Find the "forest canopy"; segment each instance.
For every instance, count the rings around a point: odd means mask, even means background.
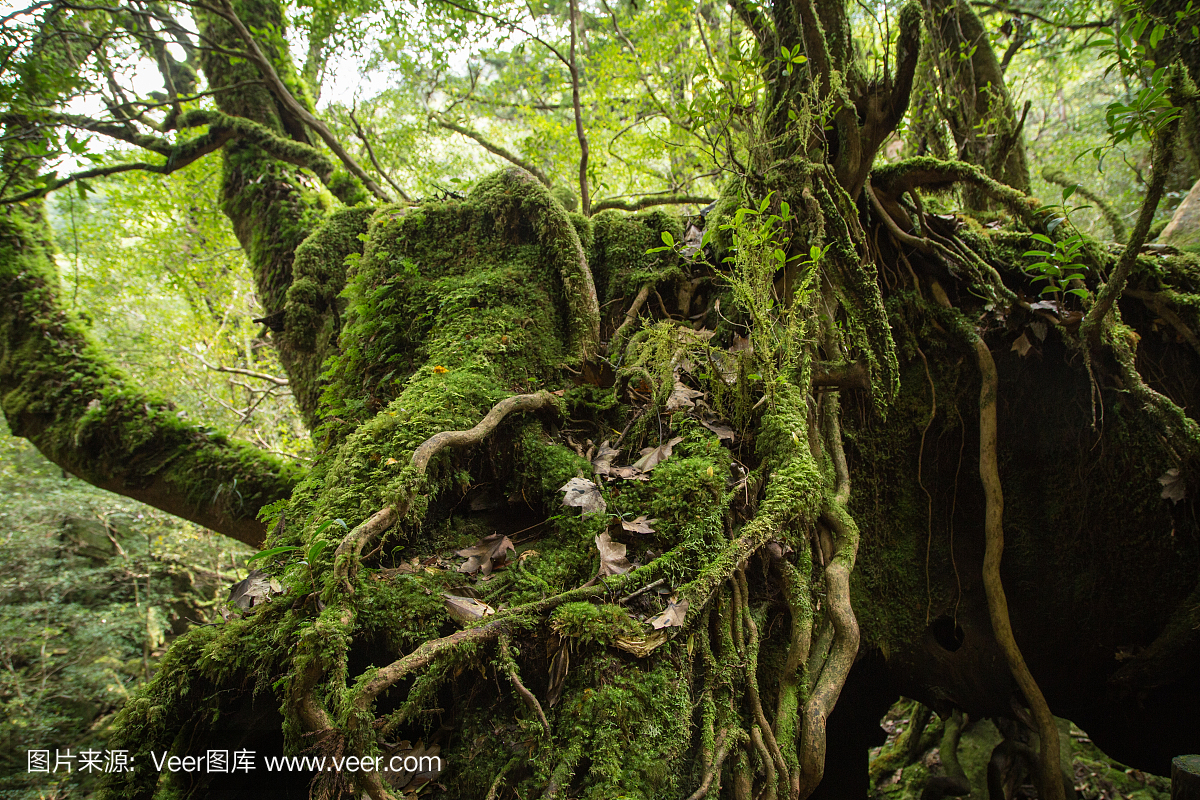
[[[0,11],[0,400],[8,428],[67,473],[259,551],[242,564],[245,577],[213,604],[191,605],[150,669],[167,627],[144,612],[146,644],[135,688],[102,733],[145,768],[110,772],[98,784],[102,797],[203,796],[211,792],[468,798],[860,798],[936,744],[940,766],[904,791],[1053,800],[1077,792],[1071,722],[1118,761],[1166,775],[1172,756],[1200,749],[1200,544],[1194,507],[1200,432],[1200,8],[1181,2],[870,0],[45,0]],[[363,759],[363,770],[302,769],[278,776],[150,770],[153,755],[199,756],[213,750]],[[32,720],[22,688],[49,672],[45,643],[13,633],[0,699]],[[986,777],[959,764],[960,740],[987,719]],[[907,731],[882,743],[879,721],[904,696]],[[146,582],[162,567],[163,540],[132,553]],[[192,588],[226,582],[220,551],[212,569],[186,571]],[[391,758],[439,758],[437,770],[384,771]]]

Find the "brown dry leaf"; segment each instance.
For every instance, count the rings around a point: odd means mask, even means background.
[[[549,683],[547,691],[547,705],[552,708],[560,699],[565,680],[569,671],[570,662],[569,639],[563,638],[556,652],[551,661],[549,671]]]
[[[248,609],[267,602],[273,593],[278,594],[280,590],[273,588],[278,585],[268,574],[258,569],[253,569],[245,579],[235,584],[230,588],[227,602],[241,609]]]
[[[667,610],[645,621],[656,630],[672,627],[679,627],[683,626],[689,604],[688,600],[677,602],[673,599],[668,602]]]
[[[624,530],[632,533],[647,534],[651,534],[656,533],[651,523],[656,523],[658,519],[648,519],[645,515],[641,515],[631,521],[626,521],[622,518],[621,525]]]
[[[613,645],[640,658],[646,657],[654,650],[671,639],[671,635],[666,630],[655,630],[644,636],[638,637],[618,637],[611,641]]]
[[[601,494],[600,487],[592,481],[576,477],[571,479],[558,491],[566,492],[562,505],[581,508],[583,515],[594,513],[604,513],[606,509],[606,503]]]
[[[717,421],[711,422],[701,420],[701,424],[712,432],[717,435],[720,440],[727,440],[734,441],[736,437],[736,432],[729,426]]]
[[[608,533],[604,532],[596,537],[595,541],[601,557],[601,563],[599,573],[600,577],[624,574],[632,570],[633,566],[626,557],[627,549],[626,545],[612,540]]]
[[[1163,487],[1161,494],[1161,499],[1170,499],[1174,504],[1184,499],[1186,495],[1186,483],[1181,479],[1180,471],[1176,468],[1171,468],[1157,479]]]
[[[469,574],[479,572],[485,576],[489,575],[495,567],[506,560],[508,551],[515,551],[515,547],[509,537],[498,534],[492,534],[480,540],[473,546],[457,551],[458,556],[469,559],[458,567],[458,572]]]
[[[619,449],[610,446],[609,440],[605,440],[599,447],[592,461],[592,464],[596,475],[600,476],[612,474],[612,462],[620,453]]]
[[[403,769],[385,770],[386,779],[392,788],[414,794],[419,787],[435,779],[442,771],[438,766],[445,763],[440,757],[440,745],[433,744],[426,748],[421,740],[414,747],[406,739],[385,751],[384,764],[389,763],[396,757],[396,763],[402,766],[407,763],[416,765],[419,770],[421,766],[429,768],[424,771],[410,771]],[[409,757],[417,761],[408,761]]]
[[[1030,342],[1026,333],[1022,333],[1014,342],[1010,350],[1018,352],[1020,356],[1024,358],[1032,348],[1032,343]]]
[[[674,382],[674,386],[668,399],[665,409],[668,413],[693,408],[695,405],[695,400],[703,396],[703,392],[689,387],[684,384],[676,377]]]
[[[649,477],[645,472],[632,466],[625,466],[623,467],[613,467],[609,474],[614,477],[630,480],[648,481]]]
[[[684,437],[675,437],[657,447],[648,447],[641,450],[641,458],[632,466],[637,470],[648,472],[670,457],[673,447],[682,441]]]
[[[495,609],[488,604],[474,598],[460,596],[447,593],[443,593],[444,602],[447,610],[451,617],[462,623],[468,623],[477,621],[495,613]]]
[[[519,554],[518,559],[519,562],[522,562],[529,558],[535,557],[539,555],[539,552],[532,548],[524,551]]]

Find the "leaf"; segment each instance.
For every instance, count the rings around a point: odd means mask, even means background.
[[[1186,484],[1177,468],[1172,468],[1167,470],[1164,474],[1157,479],[1163,487],[1161,494],[1161,499],[1168,499],[1175,503],[1177,503],[1185,498],[1186,494]]]
[[[648,472],[670,457],[673,447],[682,441],[682,437],[675,437],[656,447],[649,447],[641,450],[641,458],[632,466],[637,470]]]
[[[693,408],[695,404],[694,400],[703,396],[704,392],[688,387],[676,378],[665,409],[668,413]]]
[[[611,467],[611,476],[628,480],[649,481],[649,476],[645,472],[633,466]]]
[[[1022,333],[1014,342],[1010,350],[1018,352],[1022,358],[1026,357],[1028,353],[1032,348],[1032,344],[1027,337],[1026,333]]]
[[[390,767],[382,771],[391,787],[398,791],[403,789],[408,796],[415,794],[418,788],[433,780],[443,771],[446,762],[440,758],[440,745],[434,744],[427,747],[419,740],[414,748],[406,739],[385,751],[382,763]],[[415,764],[419,767],[427,767],[426,771],[409,771],[403,768],[403,764]],[[397,768],[391,769],[393,763]]]
[[[736,433],[731,427],[719,422],[710,422],[701,420],[702,425],[718,436],[719,440],[724,440],[729,439],[732,443],[736,438]]]
[[[477,621],[495,613],[495,609],[488,604],[474,598],[460,596],[447,593],[443,593],[444,603],[450,616],[461,623],[468,623]]]
[[[247,577],[230,588],[227,603],[242,609],[252,608],[267,602],[272,594],[272,581],[270,575],[258,569],[253,569]]]
[[[598,485],[591,481],[577,477],[569,480],[559,491],[567,492],[561,504],[568,506],[581,508],[583,515],[594,513],[604,513],[607,507]]]
[[[551,660],[549,671],[549,682],[547,692],[547,705],[552,708],[560,699],[562,691],[570,667],[569,639],[563,638],[560,643],[557,651]]]
[[[248,565],[261,559],[269,559],[281,554],[294,551],[301,551],[303,548],[296,546],[280,546],[259,552],[247,559],[246,564]]]
[[[594,538],[601,557],[601,563],[598,575],[602,577],[624,574],[632,570],[633,566],[626,557],[627,549],[626,545],[618,542],[614,542],[607,531]]]
[[[731,353],[743,352],[752,353],[753,349],[749,337],[743,337],[735,333],[733,342],[728,351]]]
[[[457,551],[458,556],[469,559],[457,568],[459,573],[472,574],[479,572],[485,576],[490,575],[496,565],[506,561],[508,551],[515,551],[515,546],[508,537],[497,533],[485,537],[470,547]]]
[[[621,524],[623,529],[628,532],[643,534],[652,534],[656,532],[651,526],[652,523],[656,523],[658,519],[648,519],[645,515],[641,515],[631,521],[626,521],[622,519]]]
[[[688,599],[677,603],[673,597],[664,611],[646,621],[656,630],[672,627],[681,627],[684,623],[689,605]]]
[[[619,449],[614,448],[610,446],[609,440],[605,440],[599,447],[595,456],[592,461],[592,465],[596,475],[601,476],[612,474],[612,462],[620,453]]]

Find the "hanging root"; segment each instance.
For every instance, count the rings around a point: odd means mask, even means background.
[[[542,724],[545,735],[548,740],[553,736],[550,724],[538,699],[521,681],[516,663],[511,654],[509,644],[509,636],[505,633],[501,633],[498,638],[502,663],[511,683],[526,704]]]
[[[994,360],[982,337],[975,336],[973,343],[981,376],[980,406],[980,475],[985,495],[985,551],[983,571],[983,582],[994,635],[1004,654],[1011,673],[1030,705],[1040,738],[1039,781],[1040,795],[1043,800],[1064,800],[1060,771],[1059,739],[1054,718],[1040,689],[1029,670],[1013,634],[1006,598],[1000,575],[1000,567],[1004,544],[1003,529],[1003,494],[997,462],[997,423],[996,404],[998,388],[998,377]],[[935,280],[931,287],[936,301],[946,309],[953,308],[944,290]]]
[[[534,411],[551,406],[556,398],[548,392],[543,391],[537,393],[518,395],[506,398],[495,405],[479,423],[468,431],[444,431],[431,437],[416,449],[412,457],[412,466],[420,473],[424,473],[431,459],[442,450],[448,448],[460,448],[479,443],[486,437],[491,434],[509,413]]]

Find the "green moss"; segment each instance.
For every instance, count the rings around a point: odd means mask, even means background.
[[[607,604],[595,604],[584,602],[563,604],[557,608],[550,618],[550,625],[560,636],[576,638],[583,643],[609,644],[615,639],[622,637],[634,637],[642,633],[642,626],[633,620],[622,606]]]

